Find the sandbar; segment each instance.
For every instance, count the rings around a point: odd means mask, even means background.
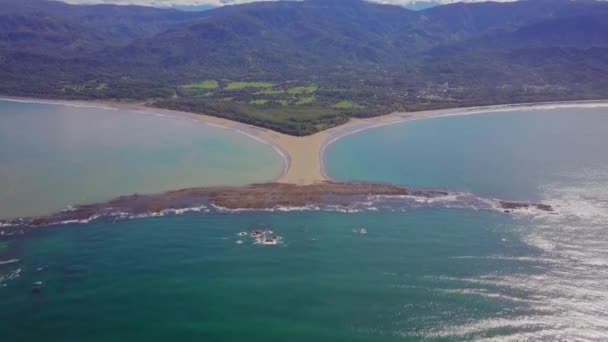
[[[149,107],[145,102],[89,101],[47,100],[13,97],[0,97],[0,100],[54,104],[78,107],[96,107],[110,109],[119,109],[157,115],[185,117],[206,124],[215,126],[220,128],[233,130],[246,135],[260,142],[271,145],[284,160],[284,170],[279,178],[274,182],[301,185],[308,185],[325,182],[332,181],[325,169],[324,155],[327,147],[343,137],[366,130],[409,121],[450,116],[497,113],[524,110],[541,110],[561,108],[608,108],[608,100],[570,101],[513,104],[445,109],[410,112],[395,112],[390,114],[363,119],[351,118],[346,124],[303,137],[292,136],[267,129],[209,115]]]

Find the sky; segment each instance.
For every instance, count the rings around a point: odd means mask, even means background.
[[[218,6],[254,2],[259,0],[62,0],[72,4],[98,4],[102,3],[121,4],[130,4],[145,5],[159,7],[192,6]],[[434,2],[443,3],[466,2],[470,2],[485,1],[483,0],[369,0],[372,1],[387,4],[401,5],[405,6],[412,5],[417,2]],[[514,1],[512,0],[493,0],[496,1]]]

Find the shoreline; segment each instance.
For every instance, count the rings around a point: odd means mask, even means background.
[[[265,139],[263,134],[266,129],[230,120],[208,115],[153,107],[148,106],[143,102],[98,101],[68,100],[57,100],[21,97],[5,96],[0,96],[0,101],[24,103],[56,105],[77,108],[92,108],[108,110],[122,110],[145,115],[152,115],[180,120],[187,119],[195,123],[232,131],[269,146],[277,153],[282,160],[283,167],[280,175],[269,180],[270,183],[286,176],[291,163],[289,154],[280,145]]]
[[[542,102],[481,106],[443,109],[411,112],[395,112],[385,115],[362,119],[356,118],[351,118],[350,121],[343,125],[334,127],[324,132],[333,133],[330,139],[325,142],[319,152],[319,157],[321,161],[321,174],[329,181],[336,181],[328,175],[326,167],[326,151],[328,147],[343,138],[368,130],[414,121],[443,118],[455,116],[462,116],[492,114],[498,114],[504,112],[559,109],[568,108],[608,108],[608,100],[578,100],[576,101],[564,101]],[[340,131],[336,135],[335,131]]]
[[[591,100],[546,102],[511,104],[443,109],[412,112],[395,112],[385,115],[362,119],[352,117],[347,123],[308,136],[298,137],[235,121],[208,115],[153,107],[148,106],[143,102],[95,101],[71,100],[59,100],[4,96],[0,96],[0,100],[4,101],[58,105],[74,107],[95,108],[110,110],[125,110],[147,115],[169,116],[176,119],[187,118],[194,122],[229,130],[244,135],[261,143],[271,146],[283,161],[283,170],[281,175],[271,180],[273,182],[301,185],[309,185],[318,183],[335,181],[328,174],[326,166],[326,149],[342,138],[368,130],[411,121],[454,116],[493,114],[504,112],[528,110],[542,110],[564,108],[608,108],[608,100]]]

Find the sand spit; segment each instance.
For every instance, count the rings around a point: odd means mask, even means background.
[[[308,185],[328,181],[333,181],[326,171],[324,158],[326,149],[332,144],[342,138],[366,130],[410,121],[442,117],[497,113],[524,110],[541,110],[561,108],[608,108],[608,101],[578,101],[574,102],[559,102],[504,105],[409,112],[397,112],[382,116],[363,119],[352,118],[348,123],[308,136],[300,137],[292,136],[269,130],[204,115],[195,114],[200,120],[213,122],[242,131],[247,132],[274,146],[282,155],[287,164],[286,170],[277,182],[301,185]]]
[[[308,185],[331,180],[325,171],[324,156],[327,147],[341,138],[366,130],[409,121],[450,116],[508,112],[522,110],[537,110],[563,108],[608,108],[608,100],[576,101],[516,104],[433,110],[413,112],[397,112],[381,116],[363,119],[354,118],[345,124],[309,136],[297,137],[234,121],[207,115],[190,113],[150,107],[143,103],[104,101],[105,102],[46,100],[10,97],[0,97],[0,100],[23,102],[52,104],[76,107],[96,107],[108,109],[118,109],[132,111],[144,114],[175,117],[235,131],[263,143],[270,144],[284,160],[284,172],[275,182],[302,185]]]

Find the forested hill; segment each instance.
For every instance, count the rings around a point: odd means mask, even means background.
[[[608,98],[608,2],[586,0],[528,0],[504,3],[458,3],[418,11],[356,0],[310,0],[290,2],[262,2],[224,7],[204,12],[189,12],[133,6],[77,6],[41,0],[0,0],[0,93],[13,95],[91,99],[145,99],[158,106],[202,112],[247,122],[296,135],[309,134],[346,121],[349,116],[379,115],[390,111],[534,101]]]

